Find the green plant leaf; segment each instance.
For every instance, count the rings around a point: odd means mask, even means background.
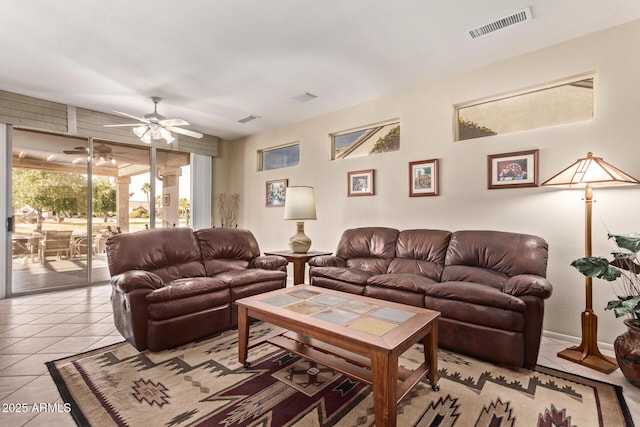
[[[636,234],[632,234],[630,235],[610,235],[610,237],[615,239],[617,245],[621,248],[626,249],[634,253],[640,252],[640,235]]]
[[[609,281],[613,281],[621,276],[621,272],[616,268],[611,266],[606,258],[600,257],[585,257],[574,260],[571,265],[584,275],[590,277],[594,277]]]
[[[640,296],[630,296],[628,297],[623,297],[618,300],[609,301],[606,310],[613,310],[616,317],[620,317],[638,312],[640,312]]]

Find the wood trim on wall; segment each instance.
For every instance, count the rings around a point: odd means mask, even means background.
[[[105,128],[103,124],[111,124],[122,123],[123,118],[119,116],[71,106],[4,91],[0,91],[0,123],[6,123],[29,129],[89,137],[134,145],[147,146],[138,139],[129,128]],[[201,140],[182,135],[174,135],[177,139],[173,144],[168,145],[162,141],[154,142],[153,146],[159,148],[212,156],[218,156],[218,148],[219,138],[211,135],[205,135]],[[75,118],[69,111],[75,112]]]

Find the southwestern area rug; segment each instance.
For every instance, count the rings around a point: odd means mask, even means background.
[[[372,426],[375,422],[370,387],[323,367],[301,359],[267,343],[250,350],[251,367],[245,368],[237,362],[237,331],[229,331],[211,338],[160,353],[140,352],[125,342],[49,363],[48,367],[65,402],[70,403],[76,424],[84,426],[273,426]],[[418,385],[398,404],[398,426],[633,426],[632,421],[620,387],[540,367],[535,370],[506,368],[440,350],[438,363],[440,392],[433,391],[426,380]],[[258,342],[280,331],[262,322],[251,326],[251,341]],[[417,345],[402,356],[401,365],[412,370],[424,356]]]

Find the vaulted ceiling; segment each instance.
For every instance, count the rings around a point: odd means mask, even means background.
[[[443,1],[409,0],[396,1],[382,0],[114,0],[89,2],[85,0],[2,1],[0,33],[0,89],[103,112],[121,111],[138,116],[153,112],[152,95],[164,98],[157,110],[166,117],[186,119],[191,124],[186,128],[232,140],[260,131],[317,116],[449,75],[455,74],[640,18],[640,2],[627,0],[457,0]],[[531,8],[533,19],[473,40],[466,36],[467,31],[527,8]],[[260,117],[244,124],[237,121],[251,114]],[[312,100],[296,98],[307,93],[318,96]]]

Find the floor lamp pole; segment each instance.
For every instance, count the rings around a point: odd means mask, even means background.
[[[599,371],[607,374],[615,370],[618,366],[616,360],[610,357],[601,354],[597,344],[597,316],[593,311],[592,288],[592,277],[585,277],[586,299],[586,307],[581,316],[582,324],[582,340],[579,346],[568,348],[558,353],[558,357],[566,359]],[[587,184],[585,191],[585,257],[589,257],[593,254],[591,245],[592,239],[591,233],[592,217],[593,191],[591,185]]]

